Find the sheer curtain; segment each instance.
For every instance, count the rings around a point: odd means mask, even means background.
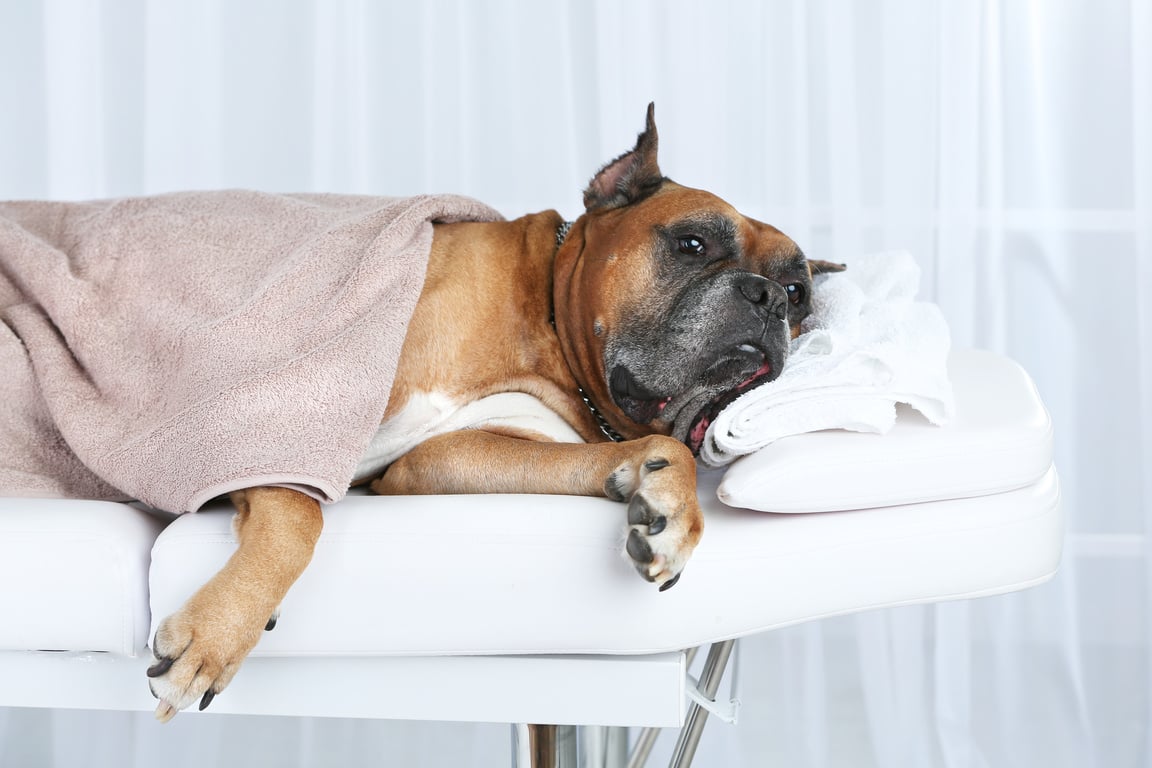
[[[1143,0],[869,2],[754,0],[596,2],[247,0],[14,0],[0,9],[0,198],[87,198],[236,185],[278,191],[457,192],[475,195],[512,215],[553,206],[573,217],[590,173],[631,145],[649,100],[656,100],[664,171],[683,183],[708,188],[789,233],[813,256],[840,259],[879,248],[906,247],[921,261],[924,295],[942,304],[957,343],[1007,352],[1031,371],[1054,417],[1068,523],[1067,553],[1060,576],[1043,587],[1001,598],[864,614],[778,631],[743,643],[740,724],[708,726],[697,763],[712,766],[799,765],[817,767],[1152,766],[1149,638],[1152,549],[1145,522],[1152,493],[1152,10]],[[505,726],[186,716],[163,728],[142,714],[0,710],[0,765],[507,765],[509,735]]]

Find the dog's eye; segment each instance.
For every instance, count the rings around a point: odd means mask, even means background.
[[[803,302],[806,296],[806,292],[805,287],[801,284],[794,283],[786,286],[785,289],[790,303],[794,305],[798,305]]]
[[[706,248],[703,240],[695,235],[689,235],[678,238],[678,249],[681,254],[692,256],[700,256],[704,255]]]

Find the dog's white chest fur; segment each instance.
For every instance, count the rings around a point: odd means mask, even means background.
[[[359,479],[379,476],[388,465],[422,442],[438,435],[463,429],[504,427],[536,432],[558,442],[577,443],[584,442],[580,435],[558,415],[535,397],[524,393],[499,393],[462,405],[444,395],[436,392],[421,392],[412,396],[399,413],[381,424],[358,465],[355,477]]]

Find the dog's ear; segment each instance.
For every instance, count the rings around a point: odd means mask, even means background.
[[[827,273],[843,272],[847,268],[845,264],[841,264],[820,260],[807,259],[807,261],[812,275]]]
[[[658,136],[654,118],[654,102],[648,105],[645,131],[639,135],[635,148],[604,166],[591,181],[584,193],[585,208],[589,212],[620,207],[642,200],[656,191],[664,180],[657,162]]]

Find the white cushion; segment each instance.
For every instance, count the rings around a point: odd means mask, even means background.
[[[0,650],[65,650],[106,651],[132,656],[146,648],[149,624],[147,578],[151,548],[164,522],[130,505],[111,502],[49,499],[0,498],[0,605]]]
[[[1057,566],[1063,532],[1055,473],[1015,462],[1023,454],[1035,465],[1050,457],[1050,424],[1022,370],[994,355],[962,352],[953,362],[961,415],[958,426],[945,430],[900,423],[901,434],[911,428],[938,454],[969,462],[975,450],[1003,460],[952,467],[982,473],[982,496],[891,506],[908,493],[901,483],[877,483],[889,496],[861,496],[859,507],[886,503],[883,509],[812,515],[773,515],[726,507],[715,498],[721,472],[702,473],[700,495],[708,518],[704,537],[678,586],[662,594],[641,580],[623,557],[625,507],[603,499],[531,496],[389,497],[352,496],[325,511],[325,527],[312,564],[286,598],[278,628],[263,636],[257,655],[365,656],[370,655],[534,653],[649,653],[671,650],[833,614],[869,608],[996,593],[1043,581]],[[151,624],[172,612],[222,565],[235,548],[226,506],[175,520],[156,538],[163,522],[130,505],[107,502],[0,498],[0,650],[84,650],[133,655],[144,647]],[[828,467],[829,453],[846,466],[854,447],[872,455],[888,439],[840,433],[821,437],[828,450],[809,455],[813,466],[794,465],[812,491],[827,493],[845,471]],[[881,467],[897,479],[918,480],[922,451],[913,444],[888,456],[902,465]],[[971,497],[973,485],[950,486],[952,473],[944,473],[936,493]]]
[[[957,405],[954,423],[937,428],[913,410],[901,407],[896,424],[887,436],[830,430],[785,438],[736,461],[727,470],[717,492],[722,501],[733,506],[771,512],[819,512],[874,507],[985,495],[1023,487],[1042,477],[1052,464],[1053,440],[1051,420],[1028,374],[1017,363],[993,353],[975,350],[955,350],[948,360]]]
[[[726,507],[717,501],[706,474],[701,490],[707,520],[703,539],[677,586],[663,593],[641,579],[622,555],[626,507],[603,499],[520,495],[391,497],[351,496],[325,510],[325,526],[312,563],[288,595],[277,627],[262,636],[256,655],[344,655],[648,653],[678,649],[828,615],[876,607],[990,594],[1023,587],[1049,578],[1058,564],[1063,533],[1056,476],[1051,472],[1036,483],[1014,491],[976,498],[822,515],[769,515]],[[179,518],[160,535],[153,552],[151,597],[154,622],[170,614],[224,563],[234,549],[228,509],[215,509]]]

